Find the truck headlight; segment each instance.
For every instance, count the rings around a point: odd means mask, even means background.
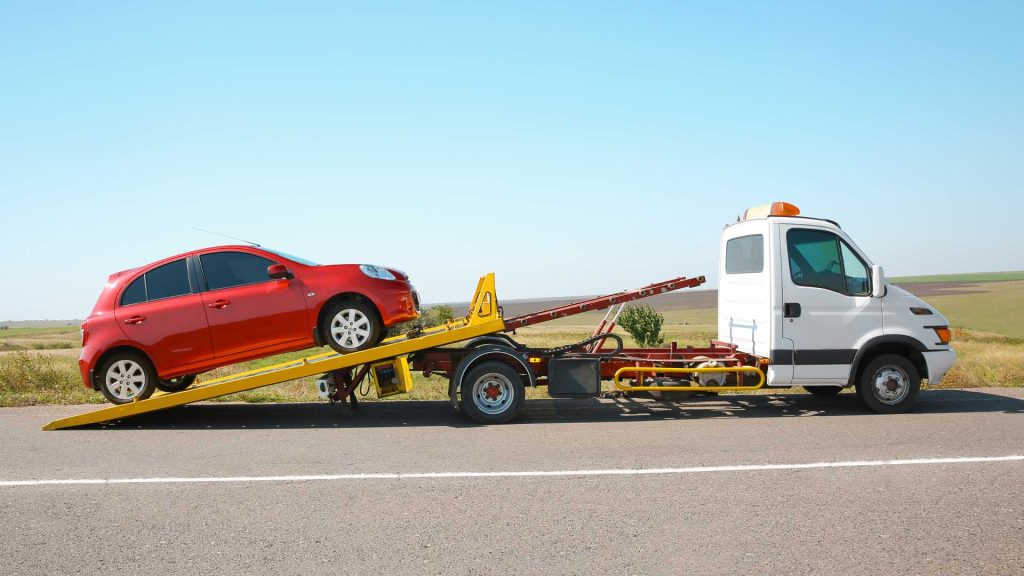
[[[396,277],[390,271],[385,268],[377,266],[364,264],[359,267],[362,272],[367,276],[372,278],[384,280],[396,280]]]

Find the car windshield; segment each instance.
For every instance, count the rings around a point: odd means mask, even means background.
[[[304,265],[311,266],[319,266],[319,264],[310,260],[299,257],[277,250],[269,248],[262,248],[265,250],[272,253],[282,257]]]

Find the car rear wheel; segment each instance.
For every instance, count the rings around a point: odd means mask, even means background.
[[[98,384],[101,392],[107,400],[115,404],[125,404],[138,400],[142,400],[150,397],[156,389],[157,379],[156,373],[148,359],[137,352],[115,352],[104,361],[100,369]]]
[[[185,389],[192,385],[196,379],[196,375],[185,375],[173,379],[159,380],[156,384],[156,388],[162,391],[170,393],[177,392]]]
[[[323,326],[323,339],[337,352],[343,354],[365,349],[373,346],[380,342],[384,328],[373,306],[359,301],[343,301],[333,305],[328,309]]]

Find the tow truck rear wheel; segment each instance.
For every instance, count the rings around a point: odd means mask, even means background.
[[[333,304],[327,311],[323,325],[323,338],[337,353],[344,354],[365,349],[376,345],[381,341],[384,330],[376,310],[369,304],[359,301],[343,301]]]
[[[156,384],[156,388],[164,392],[172,393],[180,391],[185,389],[192,385],[196,379],[196,375],[185,375],[173,379],[159,380]]]
[[[919,393],[921,380],[918,370],[910,360],[897,354],[885,354],[874,359],[865,366],[857,383],[857,391],[863,402],[873,411],[879,413],[896,413],[905,412],[913,406]]]
[[[508,422],[517,416],[525,399],[525,388],[521,377],[514,368],[504,362],[496,361],[487,361],[480,364],[470,370],[462,379],[460,400],[462,409],[472,420],[482,424],[499,424]]]
[[[115,404],[126,404],[138,400],[143,400],[150,397],[156,389],[157,375],[148,359],[138,353],[126,351],[120,351],[113,354],[106,359],[100,367],[98,385],[101,392],[108,401]]]

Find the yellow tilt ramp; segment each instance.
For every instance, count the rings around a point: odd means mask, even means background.
[[[292,380],[396,357],[417,351],[454,343],[485,335],[504,331],[505,325],[499,311],[495,288],[495,278],[492,272],[480,278],[467,316],[434,328],[427,329],[412,337],[404,336],[390,338],[373,348],[342,355],[332,352],[320,354],[290,362],[206,381],[177,393],[158,393],[147,399],[121,405],[113,405],[79,415],[56,420],[46,425],[43,430],[52,430],[105,422],[200,401]]]

